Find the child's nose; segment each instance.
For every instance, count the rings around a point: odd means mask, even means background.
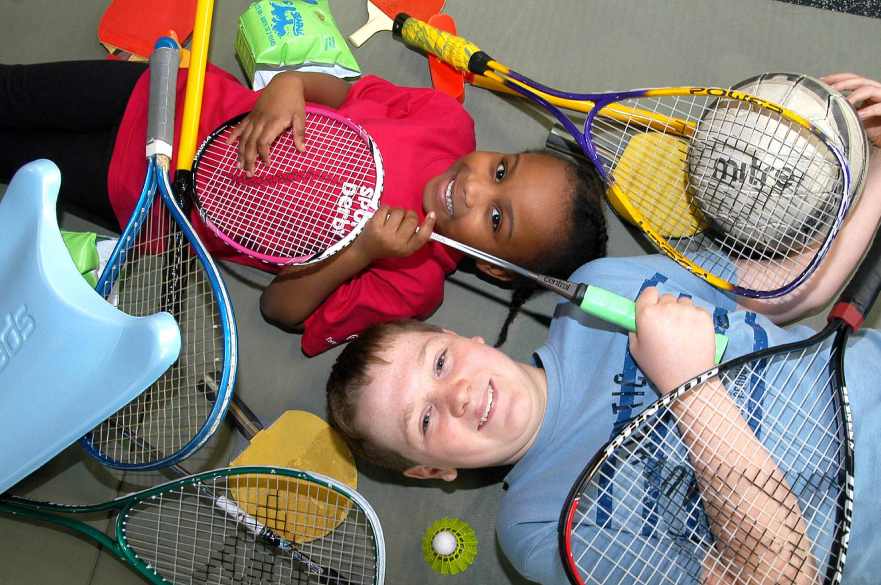
[[[466,409],[468,402],[469,388],[468,384],[464,380],[460,380],[453,385],[448,395],[450,413],[456,417],[461,417],[466,413]]]
[[[488,186],[478,178],[471,175],[466,181],[464,187],[464,199],[466,207],[472,208],[478,205],[487,194]]]

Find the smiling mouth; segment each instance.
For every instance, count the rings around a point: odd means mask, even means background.
[[[444,193],[443,202],[446,208],[448,214],[452,217],[454,212],[453,199],[453,187],[455,183],[455,176],[449,182]]]
[[[489,419],[493,411],[494,401],[494,392],[495,390],[491,380],[487,389],[488,394],[487,403],[483,414],[477,427],[479,431],[485,424]]]

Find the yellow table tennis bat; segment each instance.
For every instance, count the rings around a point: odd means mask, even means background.
[[[686,142],[673,136],[650,132],[633,136],[613,172],[617,184],[638,204],[639,209],[665,209],[665,215],[651,218],[663,235],[669,238],[689,237],[698,234],[704,229],[698,212],[692,203],[687,191]],[[580,147],[561,126],[556,125],[550,130],[546,143],[547,148],[575,157],[584,157]],[[609,197],[610,203],[621,218],[635,226],[634,221],[614,197]],[[681,179],[673,181],[654,181],[657,172],[667,172]],[[663,141],[665,158],[658,162],[655,145]],[[660,203],[653,206],[643,200],[648,196]],[[647,167],[656,169],[655,174],[650,175],[644,172]],[[645,160],[650,152],[652,157],[651,166]]]
[[[265,428],[259,418],[240,400],[234,398],[228,410],[234,424],[250,441],[250,445],[230,462],[230,466],[273,466],[299,469],[328,476],[355,489],[357,485],[357,472],[352,454],[342,438],[323,419],[307,411],[290,410],[283,413],[269,428]],[[333,490],[288,477],[282,487],[274,478],[272,485],[260,485],[255,475],[255,484],[248,483],[232,489],[233,495],[253,517],[260,518],[268,528],[293,542],[304,543],[326,536],[345,520],[350,508],[349,500]],[[335,518],[336,522],[331,521],[324,525],[316,525],[313,518]],[[249,497],[237,497],[236,489],[249,489]],[[265,510],[253,502],[266,502]],[[299,497],[288,501],[288,494],[295,494]],[[260,491],[256,498],[250,490]]]
[[[231,466],[269,466],[293,468],[325,475],[352,488],[357,489],[357,471],[351,451],[338,433],[319,417],[306,411],[290,410],[284,413],[267,429],[260,419],[235,393],[228,409],[228,420],[249,442],[249,446],[231,461]],[[249,490],[248,497],[233,495],[247,512],[277,533],[294,542],[302,543],[326,536],[345,520],[350,507],[349,501],[332,490],[292,478],[285,479],[286,483],[280,490],[275,482],[271,488],[254,476],[254,483],[240,483],[242,489]],[[337,518],[337,522],[316,527],[314,522],[306,519],[310,513],[317,517]],[[206,379],[203,390],[210,399],[216,391],[214,380]],[[308,494],[308,498],[297,497],[295,501],[287,502],[286,493]],[[266,502],[266,510],[259,509],[253,502]],[[259,497],[251,493],[253,489],[260,490]]]

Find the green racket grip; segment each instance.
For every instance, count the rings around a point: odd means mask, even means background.
[[[581,309],[586,313],[618,326],[630,332],[636,332],[635,304],[632,300],[607,290],[594,286],[588,286],[580,305]],[[727,347],[728,339],[725,335],[716,333],[715,338],[715,353],[714,360],[716,364],[720,363]]]
[[[401,13],[395,18],[392,31],[393,37],[403,41],[408,46],[419,49],[464,72],[470,71],[469,66],[472,56],[476,53],[482,53],[481,49],[473,43],[463,38],[438,29],[405,13]]]

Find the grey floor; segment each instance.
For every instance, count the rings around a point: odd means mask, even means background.
[[[584,90],[682,84],[730,84],[759,72],[788,70],[817,74],[850,70],[881,79],[881,21],[766,0],[548,0],[544,2],[447,0],[445,11],[455,18],[461,31],[501,60],[554,86]],[[470,473],[454,485],[407,482],[362,465],[359,489],[377,509],[387,540],[388,584],[455,583],[486,584],[523,583],[500,553],[492,531],[501,489],[499,473]],[[269,277],[258,271],[234,266],[225,268],[241,335],[241,364],[236,391],[267,422],[289,409],[305,409],[323,416],[325,378],[337,351],[307,360],[299,350],[299,340],[263,323],[256,302]],[[125,565],[87,541],[69,534],[1,517],[0,522],[0,585],[35,584],[104,585],[145,582]],[[8,63],[103,57],[94,32],[107,0],[0,0],[0,62]],[[16,493],[74,503],[101,501],[158,479],[157,474],[120,476],[101,467],[74,445],[13,489]],[[480,149],[516,150],[543,146],[548,122],[533,110],[472,88],[465,102],[477,122]],[[506,314],[506,294],[466,274],[456,274],[447,283],[445,304],[430,320],[466,334],[493,337]],[[476,564],[460,575],[446,578],[433,573],[421,559],[420,535],[434,520],[452,515],[470,522],[480,538]],[[403,84],[422,86],[430,84],[425,58],[402,47],[388,33],[377,35],[354,53],[364,70]],[[232,50],[237,18],[249,0],[220,0],[215,7],[211,61],[241,76]],[[209,446],[189,460],[190,468],[220,467],[243,447],[242,438],[224,428]],[[544,340],[545,328],[536,320],[522,315],[513,327],[506,351],[523,360]],[[349,34],[366,18],[363,0],[330,0],[341,32]],[[611,216],[611,255],[622,256],[645,252],[644,243]],[[528,310],[548,316],[555,299],[544,294],[528,303]],[[67,215],[63,224],[71,230],[90,227],[78,218]],[[878,311],[869,324],[879,324]]]

